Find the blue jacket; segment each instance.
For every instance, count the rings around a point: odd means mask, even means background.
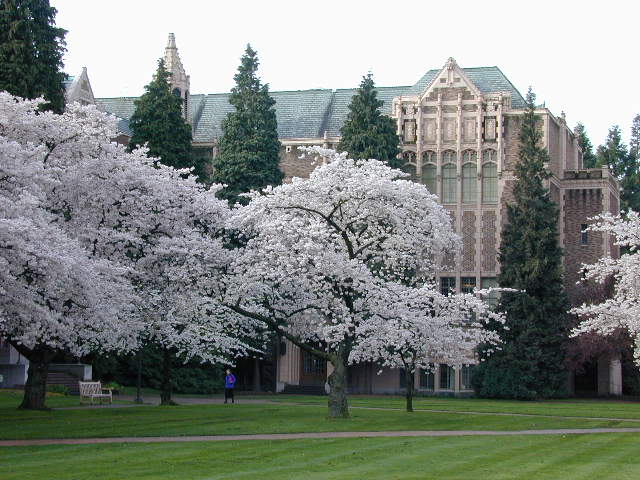
[[[234,387],[236,380],[235,376],[232,374],[227,374],[225,378],[225,388],[234,388]]]

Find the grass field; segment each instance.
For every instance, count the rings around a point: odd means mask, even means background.
[[[1,479],[76,480],[90,478],[98,480],[143,479],[164,480],[245,479],[249,480],[290,479],[390,480],[421,479],[533,479],[537,480],[610,479],[640,479],[639,433],[616,434],[415,438],[364,438],[219,442],[84,445],[68,446],[0,447],[0,475]],[[135,407],[35,412],[15,410],[22,396],[16,393],[0,392],[0,439],[13,439],[199,435],[349,431],[437,430],[507,430],[612,427],[640,427],[640,422],[596,419],[588,417],[640,418],[640,405],[635,403],[598,401],[508,402],[465,399],[419,398],[415,408],[447,410],[443,413],[416,412],[411,414],[402,411],[403,399],[395,397],[351,397],[351,405],[384,408],[389,410],[353,409],[350,421],[326,419],[326,397],[258,397],[276,402],[260,404],[241,403],[234,405],[187,405],[175,407]],[[77,397],[52,397],[47,400],[52,407],[77,405]],[[565,419],[540,416],[505,416],[492,413],[516,413],[581,417]],[[488,412],[484,415],[464,413],[471,411]]]
[[[215,480],[325,479],[340,480],[484,479],[571,480],[577,479],[600,480],[636,480],[640,474],[640,458],[638,454],[638,436],[631,434],[602,434],[598,435],[433,438],[389,439],[341,439],[231,442],[178,444],[172,443],[29,447],[12,447],[0,449],[3,480],[72,480],[89,478],[99,480],[145,479],[154,480]]]
[[[77,410],[55,410],[48,412],[17,411],[13,409],[0,409],[0,439],[73,438],[88,437],[154,436],[211,435],[234,434],[314,432],[349,431],[438,430],[513,430],[567,428],[623,427],[639,427],[639,422],[581,419],[558,419],[552,418],[417,412],[410,414],[402,411],[353,409],[351,420],[331,420],[326,418],[325,406],[296,406],[272,404],[257,405],[253,404],[218,405],[193,405],[173,407],[142,407]]]
[[[455,412],[511,413],[520,414],[613,418],[640,419],[640,402],[611,400],[571,399],[540,401],[518,401],[453,398],[443,397],[414,397],[414,409],[428,409]],[[348,398],[350,406],[405,409],[405,399],[397,396],[359,396],[353,395]],[[310,405],[326,405],[327,397],[317,396],[283,395],[266,397],[272,401],[277,402],[291,402]]]

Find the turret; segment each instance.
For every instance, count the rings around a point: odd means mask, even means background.
[[[186,74],[178,53],[175,41],[174,33],[170,33],[168,37],[168,43],[165,49],[164,60],[166,70],[171,74],[171,88],[174,93],[182,99],[183,109],[183,117],[189,121],[188,114],[188,105],[190,86],[190,77]]]

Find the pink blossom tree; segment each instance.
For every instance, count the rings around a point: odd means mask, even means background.
[[[354,362],[371,361],[388,368],[403,368],[407,378],[406,401],[406,411],[413,412],[414,373],[419,369],[431,372],[433,364],[440,363],[460,367],[478,362],[474,351],[479,344],[498,344],[499,338],[496,333],[485,328],[488,322],[504,323],[504,316],[493,311],[491,307],[481,299],[483,295],[489,294],[490,290],[479,290],[475,293],[445,295],[439,292],[435,284],[429,282],[418,288],[409,288],[403,285],[395,285],[393,301],[380,304],[371,317],[359,327],[359,341],[351,353],[350,360]]]
[[[637,212],[631,211],[624,217],[617,217],[607,214],[597,217],[596,222],[590,226],[589,230],[612,234],[615,238],[615,244],[627,250],[618,259],[606,257],[591,265],[585,266],[585,278],[603,284],[612,278],[614,282],[613,295],[596,303],[585,303],[579,307],[572,309],[572,313],[579,315],[584,319],[573,331],[574,336],[586,333],[595,333],[605,336],[615,335],[620,328],[628,332],[634,344],[634,356],[636,364],[640,365],[640,280],[638,276],[640,269],[640,255],[637,250],[640,245],[640,217]]]
[[[194,284],[206,265],[209,289],[215,287],[214,277],[231,259],[215,234],[223,228],[228,212],[226,205],[215,198],[216,187],[207,191],[185,172],[160,165],[156,166],[143,149],[129,153],[109,139],[115,137],[115,119],[97,111],[93,106],[71,105],[63,115],[37,111],[43,100],[25,101],[0,92],[0,266],[0,293],[0,334],[31,362],[22,408],[44,408],[45,386],[48,364],[56,351],[63,350],[79,357],[93,350],[129,351],[138,348],[141,337],[161,338],[165,344],[209,362],[244,349],[231,328],[222,323],[221,307],[211,305],[211,298],[194,297]],[[186,297],[191,299],[193,307],[181,309]],[[206,250],[206,263],[200,259]]]
[[[329,150],[315,147],[307,153],[329,160],[306,179],[293,178],[292,183],[266,189],[261,193],[251,193],[249,206],[236,209],[231,225],[246,234],[246,246],[241,248],[233,266],[225,294],[226,304],[239,314],[257,320],[304,350],[329,362],[334,369],[328,379],[330,390],[328,406],[330,417],[348,417],[347,388],[347,365],[354,360],[353,352],[371,331],[364,326],[383,316],[397,301],[398,289],[413,288],[434,276],[444,252],[457,250],[460,241],[452,229],[449,215],[423,185],[401,179],[406,175],[376,160],[353,160]],[[411,315],[411,311],[398,304],[398,316]]]

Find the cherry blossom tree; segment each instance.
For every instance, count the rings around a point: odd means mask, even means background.
[[[640,270],[640,255],[637,250],[640,245],[640,214],[631,210],[625,217],[616,217],[606,214],[596,218],[596,222],[590,226],[588,230],[609,233],[615,237],[615,244],[626,250],[618,259],[607,257],[601,259],[596,263],[585,267],[585,278],[603,284],[613,277],[614,283],[613,296],[597,303],[585,303],[579,307],[572,309],[572,313],[579,315],[584,319],[573,331],[574,336],[589,332],[593,332],[606,336],[614,334],[621,328],[628,332],[634,343],[634,356],[636,364],[640,365],[640,280],[637,275]]]
[[[25,101],[0,92],[0,266],[0,293],[0,332],[30,363],[23,408],[43,408],[45,383],[49,360],[58,349],[80,356],[97,349],[125,351],[137,349],[140,337],[160,331],[171,347],[209,361],[243,349],[221,320],[220,307],[213,308],[211,300],[194,298],[194,279],[200,277],[203,266],[224,268],[230,257],[214,234],[222,228],[228,214],[226,204],[214,198],[216,189],[206,190],[184,171],[160,165],[142,149],[130,153],[109,140],[115,136],[115,119],[97,111],[93,106],[71,105],[63,115],[37,111],[43,100]],[[165,269],[173,281],[170,288],[161,288],[156,273]],[[216,269],[208,268],[208,289],[214,289]],[[190,308],[178,308],[185,305],[181,292],[194,303]],[[207,263],[194,260],[207,251]],[[166,306],[168,297],[175,300],[170,308]]]
[[[397,289],[404,285],[409,289],[433,277],[444,252],[459,249],[459,239],[452,229],[449,215],[424,186],[401,178],[407,176],[377,160],[354,160],[330,150],[314,147],[307,153],[328,160],[306,179],[293,178],[292,183],[266,189],[261,193],[251,192],[249,205],[236,209],[230,225],[246,234],[246,246],[241,248],[232,268],[225,294],[225,303],[236,312],[261,322],[305,351],[329,361],[333,369],[328,379],[330,387],[329,412],[330,417],[348,417],[347,390],[347,366],[365,331],[364,325],[373,318],[382,318],[397,298]]]
[[[213,299],[220,297],[215,288],[232,257],[229,251],[224,249],[221,240],[222,233],[215,228],[221,228],[223,219],[208,219],[200,217],[190,234],[172,238],[162,238],[154,245],[145,247],[146,253],[137,263],[138,281],[138,292],[142,294],[145,323],[144,341],[159,345],[163,352],[161,405],[173,405],[171,394],[171,373],[174,354],[186,362],[194,358],[207,363],[233,363],[235,358],[257,351],[250,340],[262,337],[260,325],[229,310]],[[204,209],[209,215],[217,209],[223,218],[228,211],[227,202],[216,199],[212,190],[212,195],[207,197],[215,207],[208,206]],[[197,287],[205,281],[207,286],[207,292]]]
[[[504,316],[493,311],[489,305],[482,301],[481,297],[490,293],[490,289],[478,291],[474,294],[459,294],[445,295],[439,292],[435,284],[429,282],[418,288],[408,288],[402,285],[395,285],[393,301],[379,305],[372,317],[358,327],[358,332],[360,340],[351,353],[350,361],[354,362],[371,361],[385,367],[405,369],[407,381],[406,411],[413,412],[414,375],[418,368],[429,372],[437,362],[458,367],[477,363],[475,348],[480,344],[497,344],[499,340],[497,334],[485,328],[489,321],[504,323]]]

